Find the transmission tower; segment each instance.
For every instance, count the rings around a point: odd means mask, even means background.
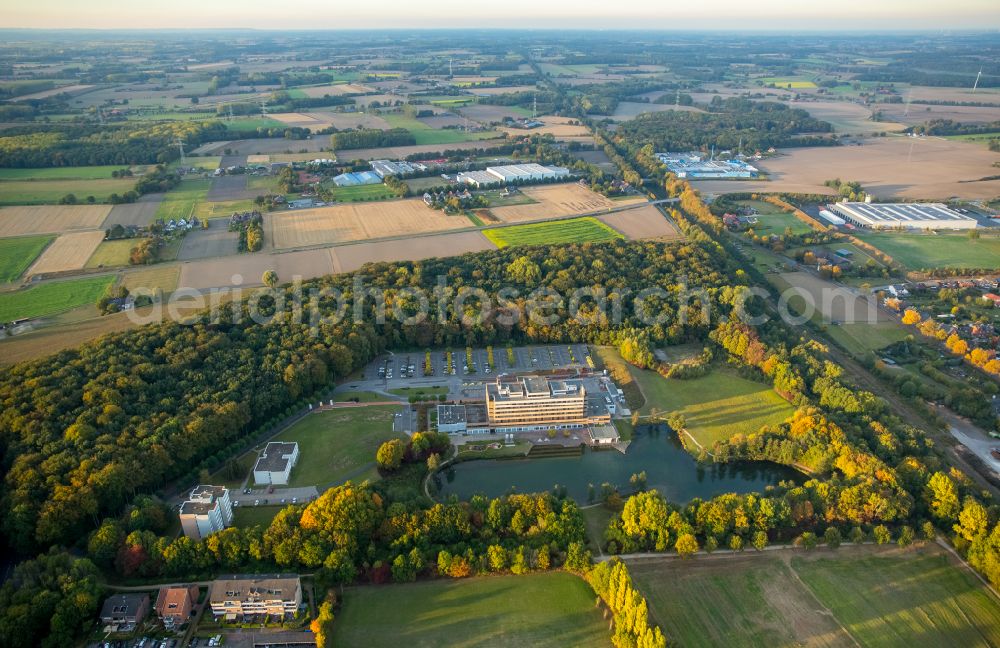
[[[185,153],[184,149],[183,142],[180,138],[175,139],[175,143],[178,147],[180,154],[181,162],[181,166],[186,166],[186,162]]]
[[[537,118],[537,95],[533,95],[533,99],[532,118],[535,119]]]
[[[972,91],[973,95],[976,91],[978,86],[978,82],[980,81],[982,73],[982,67],[981,67],[977,75]]]

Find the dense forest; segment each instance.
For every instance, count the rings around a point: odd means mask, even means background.
[[[99,125],[67,125],[25,126],[6,130],[0,140],[0,167],[29,168],[98,165],[159,164],[169,162],[180,156],[176,142],[179,138],[188,146],[195,146],[206,141],[225,138],[226,126],[221,123],[180,121],[151,124]]]
[[[744,152],[766,151],[769,147],[784,147],[830,145],[837,143],[826,134],[833,130],[829,123],[811,117],[807,111],[774,102],[756,102],[740,98],[732,98],[712,104],[713,113],[668,111],[643,114],[620,125],[616,133],[621,138],[640,147],[648,143],[657,151],[707,150],[714,146],[717,150],[737,150],[741,145]]]

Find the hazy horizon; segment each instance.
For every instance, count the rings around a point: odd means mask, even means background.
[[[43,29],[224,29],[289,30],[477,28],[518,29],[680,30],[689,31],[733,30],[762,31],[889,31],[992,30],[1000,28],[1000,4],[993,0],[955,0],[948,4],[899,0],[843,0],[832,12],[829,6],[806,6],[792,0],[769,0],[753,3],[742,0],[719,0],[709,6],[667,6],[652,0],[637,0],[620,9],[605,4],[584,7],[566,0],[553,0],[544,4],[523,0],[508,0],[498,9],[457,0],[427,0],[419,4],[400,0],[384,0],[376,10],[358,6],[336,7],[322,0],[299,0],[294,13],[276,7],[273,3],[252,3],[233,0],[177,0],[141,5],[120,0],[98,0],[84,4],[75,0],[40,0],[4,9],[4,28]]]

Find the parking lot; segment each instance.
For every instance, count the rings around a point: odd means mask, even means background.
[[[542,371],[576,367],[590,367],[588,360],[590,352],[586,344],[538,345],[514,347],[499,346],[493,347],[492,365],[486,348],[435,350],[430,351],[429,373],[425,368],[426,352],[399,352],[382,356],[367,366],[364,371],[364,381],[383,382],[383,388],[394,388],[448,383],[452,377],[465,378],[473,377],[480,381],[498,373]]]

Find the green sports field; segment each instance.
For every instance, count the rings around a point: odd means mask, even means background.
[[[30,265],[54,238],[50,236],[27,236],[29,237],[5,238],[0,240],[0,283],[8,283],[17,279]]]
[[[629,565],[634,580],[649,602],[651,619],[659,623],[667,637],[681,646],[704,647],[723,645],[736,647],[801,645],[834,647],[881,646],[997,646],[1000,635],[1000,604],[968,571],[949,560],[940,546],[929,545],[907,549],[845,546],[835,551],[758,554],[749,549],[746,555],[708,560],[635,561]]]
[[[863,240],[879,248],[910,269],[927,269],[951,267],[993,268],[1000,267],[1000,237],[987,234],[982,235],[978,240],[970,239],[966,234],[925,234],[917,233],[856,231],[856,235]]]
[[[483,234],[499,248],[514,246],[593,242],[606,242],[624,237],[617,231],[593,217],[583,217],[564,220],[489,229],[483,230]]]
[[[7,322],[23,318],[33,318],[51,315],[85,305],[95,303],[104,292],[105,288],[113,282],[115,278],[108,276],[102,276],[76,280],[45,283],[26,289],[10,292],[0,293],[0,322]]]
[[[631,372],[636,379],[647,401],[641,412],[647,415],[653,407],[662,412],[680,411],[686,418],[687,431],[701,444],[709,449],[716,440],[725,440],[737,433],[748,434],[758,431],[761,426],[781,423],[793,413],[794,408],[777,394],[767,385],[742,378],[729,368],[716,368],[704,377],[687,380],[667,379],[652,371],[631,368]]]
[[[436,129],[416,119],[399,114],[387,114],[382,116],[393,128],[404,128],[410,131],[414,136],[416,145],[426,145],[447,144],[493,138],[498,136],[495,131],[479,132],[469,132],[459,129]]]
[[[393,415],[401,410],[395,406],[370,406],[331,410],[310,414],[274,439],[278,441],[298,441],[300,455],[297,464],[291,471],[290,487],[317,485],[322,490],[325,486],[349,480],[359,481],[378,477],[375,468],[375,454],[381,442],[400,437],[392,432]]]
[[[457,580],[445,579],[400,585],[349,588],[343,594],[343,606],[335,619],[332,645],[345,646],[428,648],[451,647],[522,646],[535,648],[610,647],[610,634],[600,612],[595,606],[595,594],[583,580],[565,572],[547,572],[518,576],[499,576]]]

